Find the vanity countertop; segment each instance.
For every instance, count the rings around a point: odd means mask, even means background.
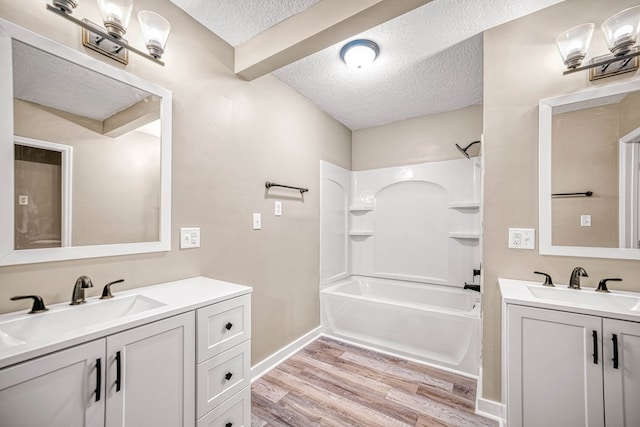
[[[579,289],[569,289],[567,285],[557,284],[553,287],[544,286],[539,282],[527,281],[499,278],[499,286],[504,304],[513,304],[578,313],[597,316],[640,322],[640,293],[611,290],[611,293],[604,293],[596,292],[594,288],[583,287]]]
[[[98,296],[87,298],[86,303],[78,306],[72,306],[67,302],[50,305],[46,313],[28,314],[26,310],[0,315],[0,336],[3,332],[3,325],[17,324],[24,319],[40,319],[45,322],[53,316],[66,317],[73,313],[79,313],[77,320],[73,319],[73,327],[67,332],[39,338],[15,345],[0,345],[0,368],[2,368],[46,354],[159,320],[183,313],[232,298],[251,293],[253,288],[245,286],[204,277],[194,277],[186,279],[121,291],[113,290],[114,298],[107,300],[100,300]],[[107,304],[111,301],[121,300],[141,296],[143,302],[152,301],[152,305],[139,312],[118,317],[118,314],[108,320],[83,326],[83,313],[99,308],[99,304]],[[5,339],[11,333],[5,332]]]

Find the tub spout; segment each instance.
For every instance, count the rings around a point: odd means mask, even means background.
[[[480,292],[480,285],[473,284],[469,284],[465,282],[464,289],[467,289],[475,291]]]

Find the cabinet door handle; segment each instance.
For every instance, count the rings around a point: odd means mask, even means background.
[[[121,368],[122,360],[121,353],[122,352],[118,351],[115,358],[116,360],[116,392],[119,392],[121,389]]]
[[[228,372],[229,373],[226,373],[225,378],[228,382],[232,377],[234,375],[230,372]]]
[[[225,427],[232,427],[233,425],[233,423],[231,422],[227,422],[225,425]]]
[[[592,334],[593,340],[593,362],[594,364],[598,364],[598,346],[597,331],[593,330]]]
[[[614,369],[618,369],[618,363],[619,359],[618,352],[618,342],[617,335],[613,333],[612,337],[613,345],[613,360],[612,358],[613,363],[613,367]]]
[[[100,401],[101,397],[102,379],[101,357],[96,360],[96,368],[97,374],[96,379],[95,400],[96,402]]]
[[[225,327],[227,330],[231,330],[231,329],[233,326],[234,325],[230,322],[228,322],[225,326]]]

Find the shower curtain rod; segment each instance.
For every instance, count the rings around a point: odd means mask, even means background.
[[[301,194],[310,191],[306,188],[299,187],[284,185],[278,184],[270,182],[266,182],[264,186],[268,189],[272,187],[280,187],[292,189],[299,190]]]
[[[552,197],[590,197],[593,195],[593,191],[586,191],[586,192],[566,193],[554,193],[553,192]]]

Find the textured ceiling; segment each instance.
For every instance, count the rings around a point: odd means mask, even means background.
[[[19,99],[92,119],[101,121],[124,109],[146,98],[149,93],[82,67],[23,43],[13,40],[13,62],[14,96]]]
[[[435,0],[415,10],[275,71],[274,75],[351,129],[359,129],[424,115],[453,110],[482,103],[482,31],[557,3],[563,0]],[[317,2],[312,0],[241,0],[171,0],[230,44],[236,46],[290,16]],[[339,51],[346,42],[358,38],[368,38],[380,45],[380,55],[374,64],[366,69],[352,70],[340,61]]]

